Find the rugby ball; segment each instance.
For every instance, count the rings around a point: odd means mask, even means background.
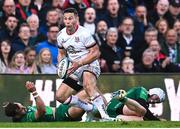
[[[67,76],[67,71],[69,67],[70,69],[71,63],[67,57],[65,57],[61,59],[58,65],[57,73],[58,75],[61,79],[65,79]]]

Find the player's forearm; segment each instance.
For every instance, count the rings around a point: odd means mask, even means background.
[[[81,65],[85,65],[91,63],[95,60],[99,58],[100,57],[100,53],[99,49],[94,49],[96,50],[91,50],[86,56],[85,58],[81,59],[78,63]]]
[[[59,49],[58,52],[58,61],[59,63],[61,59],[65,56],[66,56],[66,54],[64,50],[62,49],[63,50]]]
[[[43,101],[36,91],[33,93],[33,94],[36,104],[38,115],[38,117],[44,115],[46,111],[45,109],[45,105]]]

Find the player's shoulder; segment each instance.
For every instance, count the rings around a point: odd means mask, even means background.
[[[80,25],[79,26],[79,30],[86,31],[87,31],[89,30],[84,27]]]
[[[88,36],[91,35],[88,29],[82,26],[79,26],[79,32],[83,34],[84,35]]]
[[[62,30],[58,32],[57,36],[58,38],[61,34],[62,35],[66,34],[66,28],[63,28]]]

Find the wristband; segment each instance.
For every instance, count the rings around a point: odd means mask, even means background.
[[[33,91],[32,94],[37,94],[37,91]]]
[[[35,100],[39,95],[37,94],[32,96],[34,97]]]

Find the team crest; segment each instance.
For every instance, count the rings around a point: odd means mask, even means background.
[[[79,42],[79,40],[80,42],[79,37],[75,37],[75,42]]]

